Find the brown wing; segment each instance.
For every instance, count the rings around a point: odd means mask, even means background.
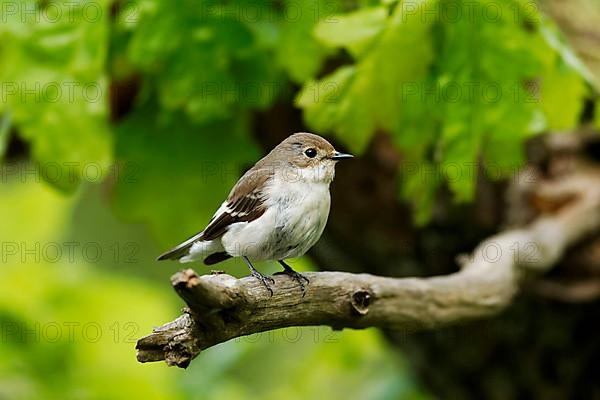
[[[252,221],[258,218],[265,212],[266,208],[264,201],[264,188],[272,177],[272,169],[255,166],[243,175],[232,190],[225,205],[221,211],[213,217],[206,228],[201,232],[191,237],[177,246],[159,256],[157,260],[174,259],[178,259],[186,255],[193,244],[198,241],[207,241],[215,239],[223,235],[231,224],[238,222]]]
[[[203,232],[201,240],[213,240],[223,235],[231,224],[239,222],[250,222],[262,216],[266,209],[264,199],[264,188],[272,176],[267,169],[249,170],[238,182],[230,194],[225,207],[219,215],[215,215]]]

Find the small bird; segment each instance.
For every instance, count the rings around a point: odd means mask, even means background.
[[[303,281],[309,282],[307,278],[293,270],[284,260],[304,255],[320,238],[327,222],[330,206],[329,187],[334,177],[336,161],[353,157],[352,155],[339,152],[324,138],[310,133],[295,133],[284,140],[243,175],[232,189],[229,195],[216,212],[205,229],[158,257],[158,260],[177,260],[183,263],[202,259],[206,265],[212,265],[233,257],[242,257],[250,269],[253,276],[262,282],[272,296],[273,292],[269,283],[275,283],[273,279],[262,274],[254,268],[251,261],[277,261],[285,268],[282,272],[297,281],[304,295],[306,290]]]

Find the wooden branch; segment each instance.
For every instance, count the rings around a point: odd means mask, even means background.
[[[492,237],[481,243],[470,256],[462,256],[460,272],[445,276],[426,278],[389,278],[370,275],[339,272],[312,272],[304,275],[311,280],[304,297],[295,281],[284,275],[276,275],[272,298],[257,279],[250,277],[238,279],[226,274],[198,275],[190,269],[175,274],[172,279],[173,287],[189,306],[182,315],[174,321],[155,329],[151,334],[139,340],[136,347],[138,361],[143,362],[165,360],[168,364],[185,368],[201,350],[236,337],[291,326],[328,325],[335,329],[376,327],[407,331],[437,328],[473,319],[495,315],[508,306],[517,292],[521,282],[528,273],[541,273],[551,268],[562,256],[566,248],[600,226],[600,172],[588,171],[552,184],[547,190],[562,195],[568,191],[576,198],[553,215],[541,216],[526,228],[510,230]]]

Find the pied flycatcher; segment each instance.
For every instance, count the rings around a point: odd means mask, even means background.
[[[212,265],[232,257],[242,257],[250,269],[253,276],[261,281],[268,291],[273,294],[269,282],[274,283],[273,279],[262,274],[254,268],[251,261],[276,260],[283,266],[284,272],[297,281],[304,295],[305,288],[303,280],[308,283],[308,279],[292,269],[284,260],[304,255],[319,239],[327,222],[330,206],[329,186],[333,179],[337,161],[354,157],[349,154],[340,153],[327,141],[321,137],[310,133],[295,133],[284,140],[242,176],[233,188],[227,199],[216,212],[205,229],[167,252],[159,256],[158,260],[178,260],[183,263],[203,259],[206,265]]]

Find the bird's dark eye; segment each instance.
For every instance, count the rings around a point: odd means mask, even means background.
[[[304,152],[306,156],[310,158],[314,158],[317,154],[317,153],[316,149],[312,148],[309,148]]]

